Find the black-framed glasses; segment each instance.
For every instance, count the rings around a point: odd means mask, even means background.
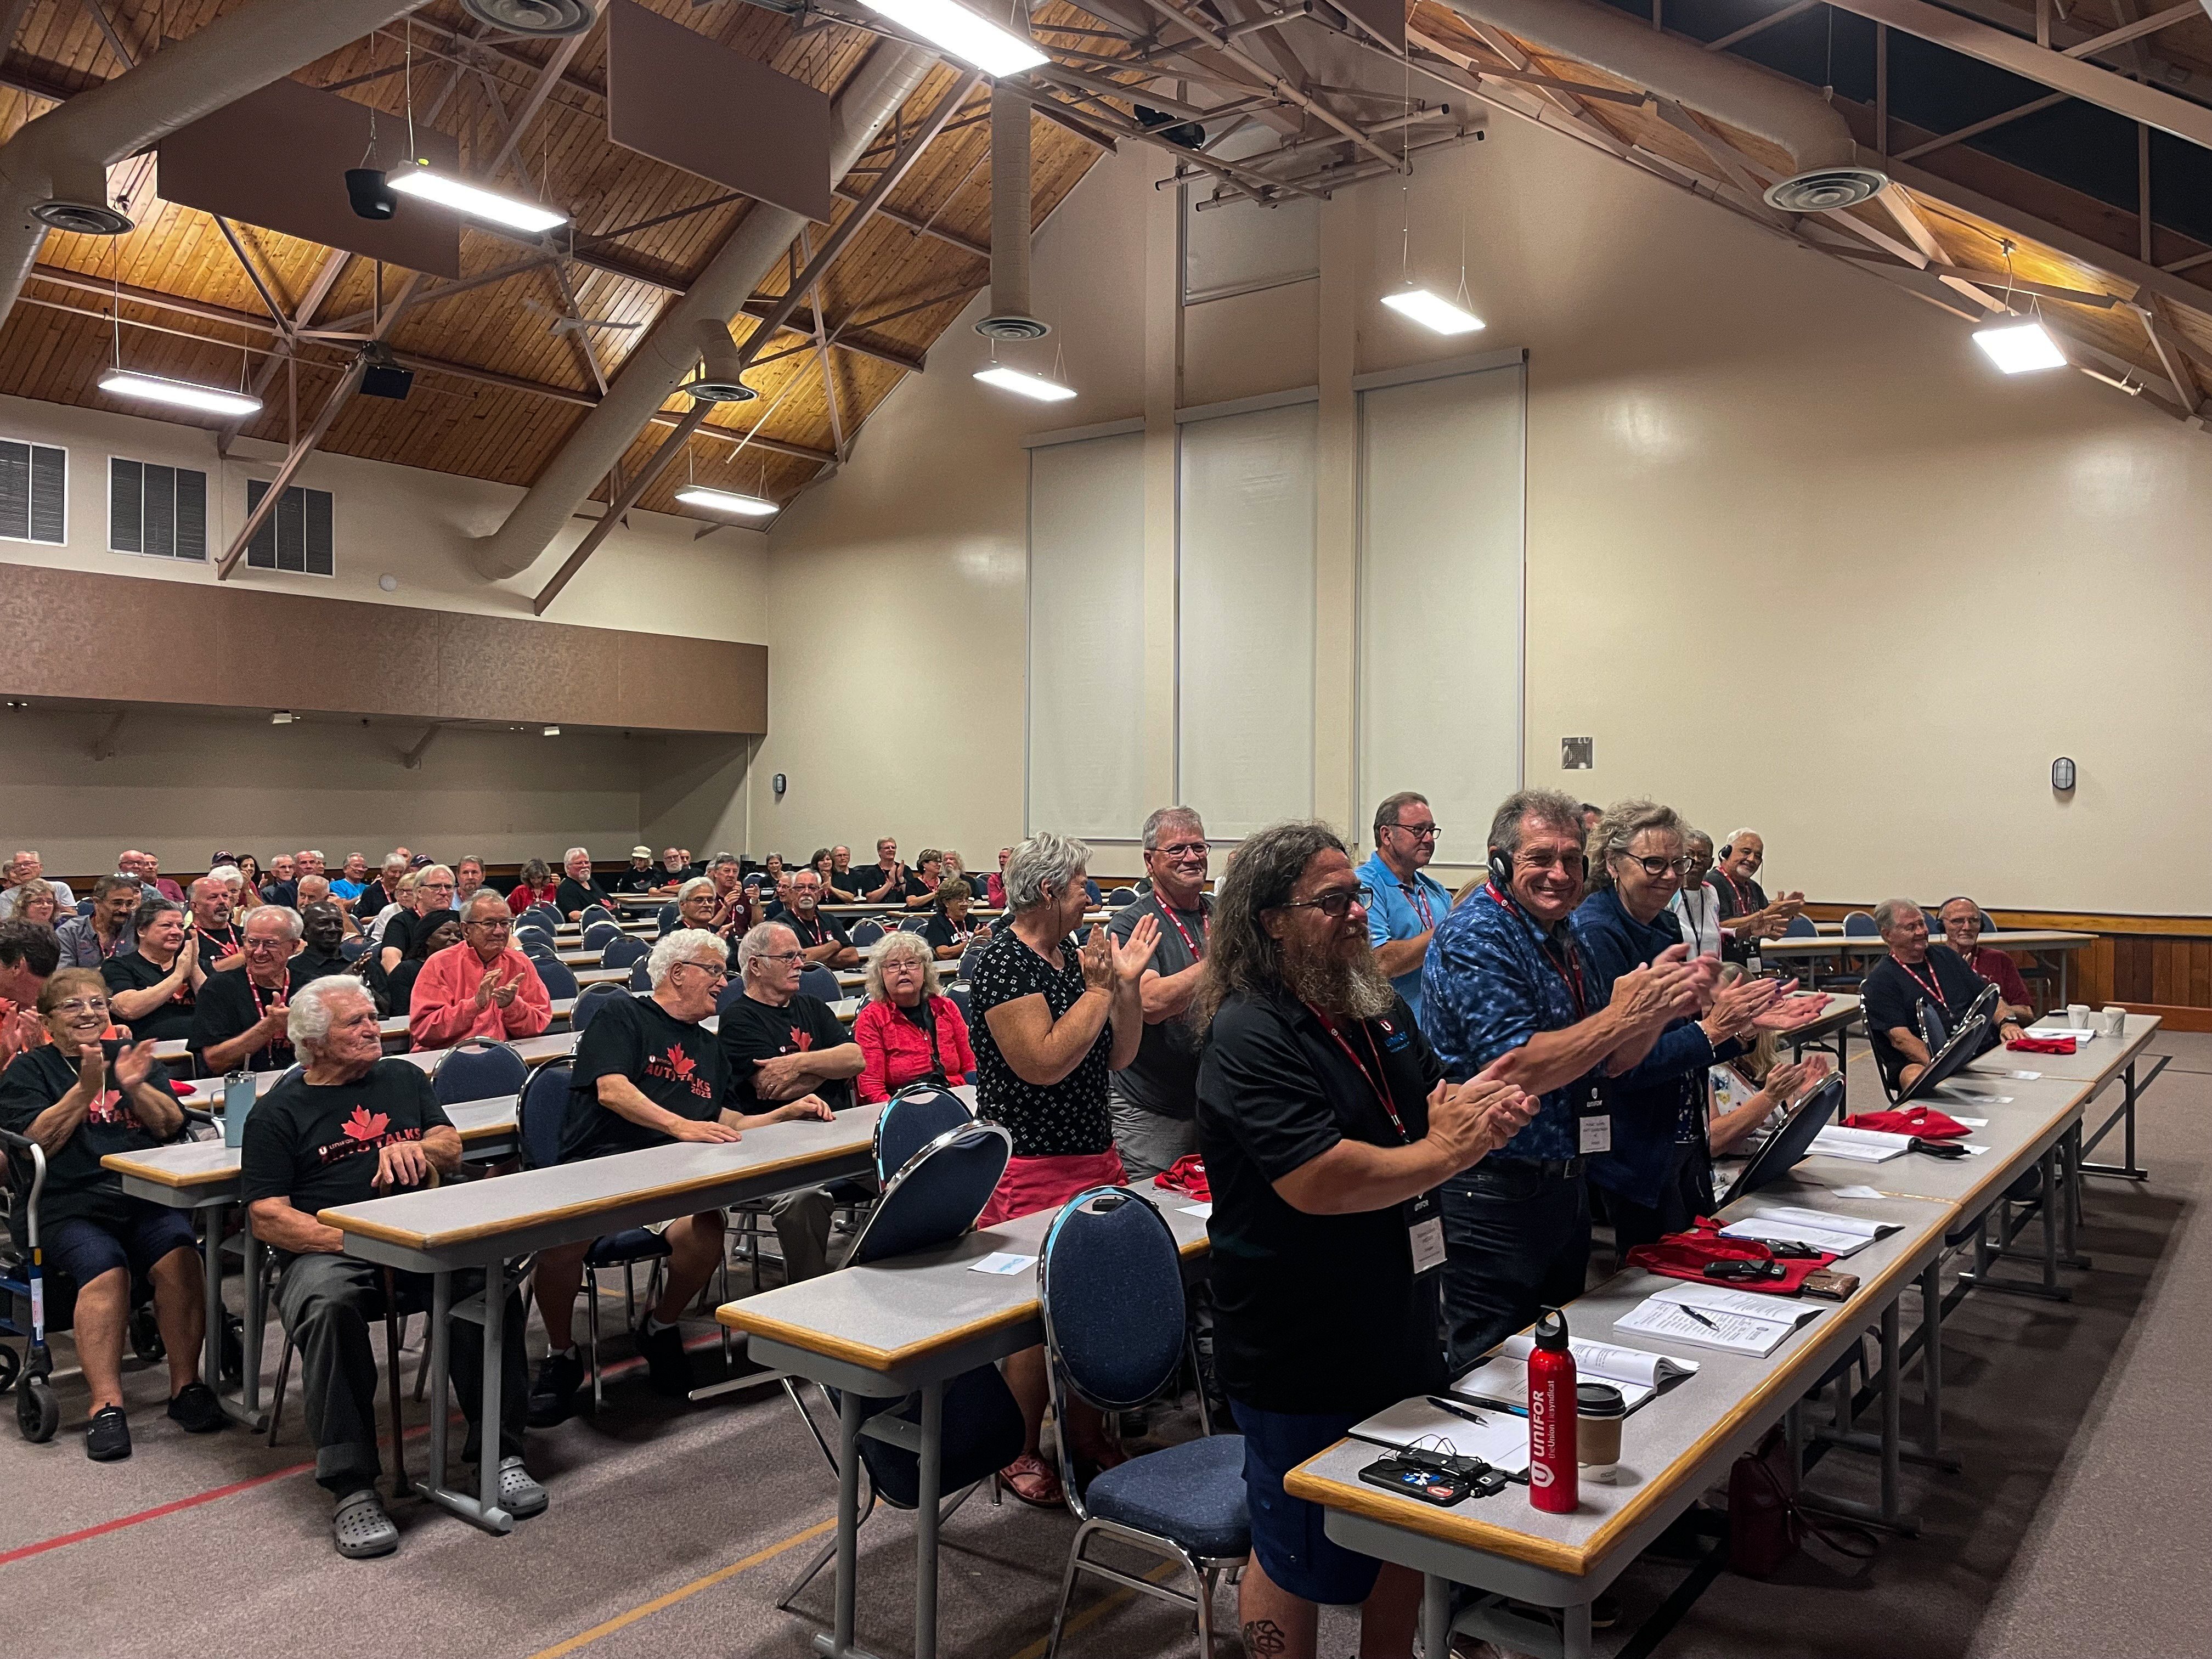
[[[1310,899],[1286,901],[1276,908],[1314,908],[1333,921],[1343,919],[1354,902],[1364,908],[1371,901],[1371,890],[1364,884],[1352,888],[1334,890]]]
[[[729,975],[726,964],[696,959],[681,959],[671,967],[690,966],[705,973],[711,980],[728,980]]]
[[[1671,859],[1622,853],[1615,855],[1639,865],[1647,876],[1656,879],[1671,871],[1679,877],[1686,876],[1695,866],[1695,860],[1687,854]]]
[[[1427,824],[1417,825],[1394,823],[1383,826],[1388,829],[1394,829],[1418,839],[1434,840],[1440,836],[1440,825],[1431,823]]]
[[[1170,859],[1188,857],[1205,858],[1210,856],[1210,845],[1206,841],[1190,842],[1158,847],[1153,850],[1161,855]]]

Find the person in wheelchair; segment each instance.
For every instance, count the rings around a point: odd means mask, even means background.
[[[220,1403],[198,1374],[204,1327],[202,1267],[194,1232],[186,1213],[126,1195],[100,1160],[109,1153],[149,1149],[176,1138],[185,1122],[151,1042],[122,1042],[111,1062],[101,1040],[110,1028],[109,992],[97,970],[66,967],[46,980],[37,1001],[50,1042],[20,1053],[0,1078],[0,1127],[33,1140],[45,1152],[47,1174],[40,1202],[43,1250],[52,1268],[76,1283],[75,1342],[89,1393],[85,1450],[92,1461],[118,1461],[132,1452],[119,1373],[135,1281],[149,1284],[170,1375],[168,1414],[189,1432],[206,1433],[225,1426]]]

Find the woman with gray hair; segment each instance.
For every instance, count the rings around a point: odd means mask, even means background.
[[[1014,1156],[979,1225],[987,1226],[1060,1206],[1090,1186],[1121,1183],[1126,1176],[1112,1139],[1108,1097],[1108,1073],[1133,1060],[1144,1030],[1139,983],[1158,944],[1158,918],[1143,916],[1121,945],[1101,926],[1079,946],[1074,935],[1089,904],[1086,875],[1091,849],[1080,841],[1042,830],[1018,847],[1005,870],[1012,921],[994,933],[971,978],[980,1115],[1008,1129]],[[1064,1501],[1060,1481],[1037,1455],[1046,1386],[1042,1348],[1032,1348],[1007,1359],[1005,1376],[1024,1409],[1026,1428],[1024,1454],[1000,1474],[1008,1489],[1024,1503],[1054,1508]],[[1060,1431],[1076,1436],[1086,1455],[1110,1461],[1095,1413],[1075,1407]]]
[[[854,1025],[854,1037],[865,1059],[858,1081],[858,1097],[863,1103],[884,1102],[903,1086],[925,1080],[941,1084],[964,1082],[975,1067],[966,1022],[956,1003],[940,993],[937,963],[928,945],[917,934],[900,931],[888,935],[865,969],[866,1002]]]

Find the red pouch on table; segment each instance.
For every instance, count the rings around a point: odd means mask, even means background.
[[[1818,1250],[1803,1256],[1781,1257],[1763,1240],[1722,1237],[1720,1221],[1700,1217],[1691,1229],[1629,1250],[1627,1264],[1657,1274],[1702,1283],[1717,1283],[1747,1291],[1795,1295],[1801,1291],[1807,1278],[1838,1259]],[[1722,1277],[1707,1273],[1706,1268],[1717,1263],[1724,1266]],[[1726,1264],[1744,1264],[1732,1271]]]
[[[2004,1046],[2009,1050],[2029,1053],[2051,1054],[2071,1054],[2076,1052],[2076,1039],[2070,1036],[2060,1038],[2039,1038],[2024,1036],[2008,1042]]]
[[[1200,1200],[1210,1201],[1210,1188],[1202,1157],[1194,1154],[1183,1157],[1170,1168],[1153,1177],[1157,1188],[1182,1193]]]
[[[1921,1105],[1904,1109],[1888,1109],[1859,1114],[1844,1120],[1844,1127],[1895,1133],[1930,1139],[1942,1139],[1966,1135],[1967,1127],[1942,1112]]]

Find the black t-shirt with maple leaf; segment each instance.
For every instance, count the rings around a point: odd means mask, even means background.
[[[718,1036],[730,1084],[723,1104],[748,1115],[772,1109],[779,1102],[761,1100],[753,1088],[757,1060],[800,1051],[830,1048],[854,1042],[852,1035],[824,1001],[802,993],[794,994],[789,1005],[778,1006],[756,1000],[734,986],[722,999]],[[811,1090],[834,1110],[841,1110],[854,1103],[850,1080],[818,1083]]]
[[[578,1043],[573,1064],[571,1091],[561,1137],[559,1159],[562,1163],[667,1144],[671,1137],[620,1115],[599,1103],[597,1085],[601,1077],[616,1074],[628,1079],[647,1099],[673,1115],[699,1121],[718,1116],[727,1085],[727,1067],[713,1034],[699,1024],[677,1019],[649,998],[624,997],[612,999],[595,1014]]]
[[[242,1151],[242,1197],[248,1204],[264,1198],[287,1197],[295,1209],[311,1216],[325,1208],[361,1202],[379,1195],[374,1186],[381,1147],[393,1141],[419,1139],[428,1129],[451,1126],[423,1069],[400,1059],[384,1059],[353,1084],[309,1085],[301,1073],[293,1073],[257,1101],[246,1122]]]
[[[112,1228],[128,1224],[131,1212],[116,1175],[102,1167],[100,1160],[108,1154],[147,1150],[164,1143],[140,1125],[119,1092],[111,1085],[88,1111],[84,1121],[64,1147],[49,1154],[39,1212],[43,1224],[74,1218],[89,1219]],[[0,1077],[0,1127],[27,1135],[32,1122],[70,1091],[77,1081],[77,1064],[49,1044],[21,1051]],[[146,1080],[156,1090],[167,1090],[168,1074],[159,1061],[153,1062]],[[18,1203],[14,1219],[19,1241],[27,1209]],[[20,1166],[28,1169],[27,1154]]]

